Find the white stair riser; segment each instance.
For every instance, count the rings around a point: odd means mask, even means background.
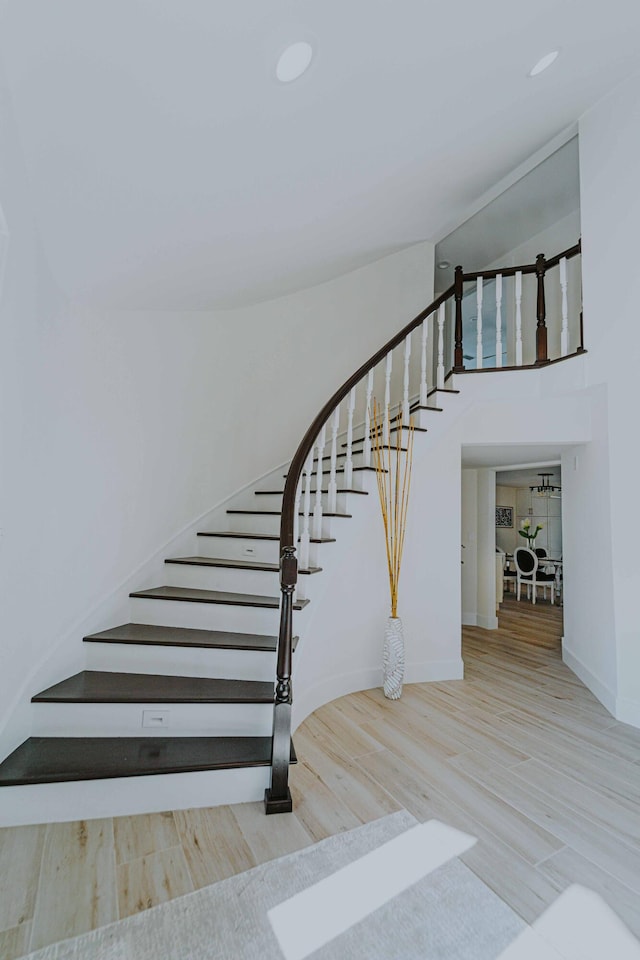
[[[96,737],[131,736],[135,737],[174,736],[271,736],[274,707],[270,704],[158,704],[152,703],[96,703],[39,703],[34,706],[33,735],[55,737],[89,736]],[[168,726],[160,727],[143,726],[143,711],[161,712],[168,715]]]
[[[193,566],[180,564],[165,564],[166,577],[164,579],[167,585],[199,589],[205,589],[270,596],[278,596],[280,591],[279,572],[251,571],[220,567]],[[296,595],[300,600],[308,596],[309,575],[300,575]]]
[[[180,601],[131,598],[132,622],[172,626],[271,635],[277,635],[279,626],[279,610],[275,608],[267,608]],[[294,623],[298,624],[296,631],[302,630],[304,612],[294,612]]]
[[[252,503],[250,509],[280,510],[282,500],[281,496],[273,495],[260,495],[255,497],[255,507]],[[341,513],[349,513],[348,504],[358,495],[338,494],[336,502],[336,512]],[[323,511],[329,511],[329,500],[328,493],[322,493],[322,507]],[[315,504],[315,486],[311,498],[311,513]]]
[[[206,648],[89,642],[85,644],[87,669],[148,674],[273,681],[276,673],[276,652],[229,649],[210,649]]]
[[[261,801],[270,781],[270,767],[254,767],[249,768],[69,782],[5,787],[0,790],[0,824],[7,826],[48,822],[65,822],[77,820],[118,816],[257,801]]]
[[[197,555],[222,559],[231,559],[254,560],[275,563],[279,563],[279,541],[258,541],[240,538],[224,538],[198,537],[197,544]],[[311,544],[310,551],[310,566],[321,566],[320,559],[320,552],[325,550],[327,545],[317,544]]]
[[[268,541],[254,540],[250,538],[236,538],[197,536],[196,551],[198,555],[208,557],[225,559],[253,560],[274,563],[279,563],[279,544],[278,540]]]
[[[227,529],[250,533],[280,534],[280,514],[228,514],[227,523]],[[327,537],[335,536],[332,532],[331,520],[323,516],[322,527],[322,536]],[[335,522],[345,522],[339,520]]]
[[[218,567],[165,563],[164,568],[164,583],[171,586],[271,596],[279,596],[279,571],[257,571]]]

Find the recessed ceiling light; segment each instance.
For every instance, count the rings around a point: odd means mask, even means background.
[[[448,269],[451,265],[450,261],[446,260],[442,260],[437,263],[438,270],[439,269]]]
[[[555,50],[548,53],[539,60],[532,68],[529,72],[528,76],[533,77],[537,76],[549,67],[555,61],[559,54],[560,50]]]
[[[313,54],[312,46],[307,41],[301,41],[292,44],[285,49],[279,58],[276,67],[276,75],[278,80],[284,83],[292,82],[302,75],[308,68],[311,62]]]

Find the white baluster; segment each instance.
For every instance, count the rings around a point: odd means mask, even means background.
[[[392,350],[386,355],[385,372],[385,381],[384,418],[384,443],[388,445],[390,442],[390,425],[389,421],[390,413],[390,385],[392,369]]]
[[[502,367],[502,289],[502,275],[498,274],[496,278],[496,346],[495,367]]]
[[[336,512],[337,508],[337,481],[336,477],[337,459],[337,438],[339,426],[340,414],[340,405],[338,405],[334,411],[331,423],[331,447],[330,478],[328,488],[328,512]]]
[[[482,317],[483,295],[483,281],[482,277],[477,277],[477,284],[476,300],[477,314],[476,328],[477,332],[476,347],[476,369],[482,369],[483,365],[483,324]]]
[[[436,383],[437,389],[444,389],[445,378],[444,363],[444,334],[445,312],[445,305],[443,302],[438,309],[438,353],[437,372]]]
[[[294,510],[294,538],[293,542],[295,547],[298,549],[298,542],[300,535],[300,507],[303,484],[303,474],[301,474],[296,491]]]
[[[323,425],[318,436],[317,445],[317,462],[316,481],[315,502],[313,514],[313,537],[319,540],[322,536],[322,522],[323,512],[322,507],[323,457],[326,435],[326,425]]]
[[[373,389],[374,371],[372,370],[368,373],[366,392],[365,423],[365,429],[363,453],[363,460],[364,466],[371,466],[371,454],[372,450],[371,435],[371,405]]]
[[[411,333],[409,333],[405,339],[404,358],[403,402],[402,407],[402,417],[405,424],[409,424],[410,414],[409,391],[409,379],[410,375],[409,370],[411,351]]]
[[[422,326],[421,347],[421,373],[419,403],[421,407],[427,405],[428,384],[427,377],[427,356],[428,334],[428,328],[429,316],[423,320]]]
[[[310,521],[311,499],[311,481],[313,469],[313,449],[303,467],[304,483],[304,488],[302,530],[300,538],[299,559],[299,567],[306,570],[310,564]]]
[[[353,469],[352,451],[353,435],[353,421],[355,406],[355,386],[350,392],[348,401],[347,446],[347,451],[344,476],[345,480],[345,486],[348,490],[352,487]]]
[[[569,352],[568,345],[569,334],[568,325],[568,306],[567,287],[568,283],[567,278],[567,261],[565,257],[561,257],[559,264],[561,289],[562,293],[562,317],[561,340],[561,356],[567,356]]]
[[[515,275],[515,289],[516,311],[516,331],[515,358],[516,366],[521,366],[523,361],[522,354],[522,316],[521,312],[522,294],[522,275],[521,271],[517,271]]]

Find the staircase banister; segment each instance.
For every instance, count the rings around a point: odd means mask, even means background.
[[[506,277],[515,276],[516,273],[536,275],[536,263],[535,263],[489,270],[463,273],[463,281],[466,282],[476,281],[478,279],[489,280],[494,279],[498,276]],[[581,239],[576,244],[546,261],[546,271],[558,265],[563,258],[570,259],[581,253]]]
[[[309,427],[295,453],[288,471],[283,495],[280,536],[280,556],[282,557],[285,547],[293,546],[295,494],[303,467],[312,450],[316,437],[335,409],[357,384],[412,332],[444,302],[453,295],[454,288],[453,284],[395,335],[353,374],[333,395],[322,408]]]

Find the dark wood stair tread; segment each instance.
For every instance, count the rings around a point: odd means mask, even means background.
[[[422,410],[436,412],[443,412],[444,408],[433,406],[417,404],[411,407],[411,412]]]
[[[5,786],[113,778],[263,766],[270,766],[272,737],[85,737],[71,738],[53,737],[33,737],[28,739],[0,764],[0,787]],[[292,743],[292,763],[296,760]]]
[[[137,623],[128,623],[84,637],[84,642],[101,642],[161,646],[194,647],[212,649],[227,649],[270,652],[276,652],[278,639],[274,636],[218,631],[179,627],[161,626]],[[294,647],[298,638],[294,636]]]
[[[459,390],[447,388],[438,388],[436,387],[429,391],[427,395],[428,397],[434,394],[439,393],[446,393],[459,394],[460,392]]]
[[[234,569],[279,573],[279,564],[263,562],[254,560],[246,560],[192,556],[190,557],[168,558],[164,563],[192,566],[199,566]],[[321,572],[322,568],[315,567],[304,569],[298,569],[299,574],[307,575]]]
[[[368,492],[362,490],[350,488],[338,488],[336,492],[339,494],[349,494],[364,495],[368,496]],[[262,491],[255,491],[255,495],[259,496],[274,495],[278,495],[280,496],[284,494],[284,490],[268,490]],[[328,494],[328,489],[322,489],[321,493]],[[314,494],[317,491],[313,490]]]
[[[278,541],[279,543],[280,538],[279,534],[250,533],[239,531],[202,531],[197,534],[198,536],[247,539],[270,541]],[[321,543],[332,543],[336,542],[336,538],[326,537],[320,538],[311,538],[310,542],[318,544]]]
[[[31,702],[86,703],[272,703],[274,698],[274,682],[129,673],[85,670],[78,673],[44,690],[33,697]]]
[[[366,471],[375,472],[376,468],[373,466],[353,466],[352,472],[364,472]],[[340,468],[336,470],[336,474],[341,474],[345,473],[344,468]],[[324,475],[330,475],[331,470],[323,470],[322,473]],[[316,469],[314,468],[312,475],[316,475]],[[288,475],[284,473],[283,477],[286,479]]]
[[[257,510],[235,509],[227,509],[227,514],[242,515],[271,516],[281,516],[282,512],[281,510]],[[334,512],[329,512],[323,511],[323,517],[336,518],[352,518],[352,514],[346,514]],[[304,515],[301,511],[298,516],[302,516]]]
[[[168,586],[165,585],[142,591],[131,592],[129,596],[133,598],[151,599],[192,602],[279,609],[280,603],[279,597],[264,596],[229,592]],[[301,610],[308,604],[309,600],[296,599],[293,604],[293,610]]]

